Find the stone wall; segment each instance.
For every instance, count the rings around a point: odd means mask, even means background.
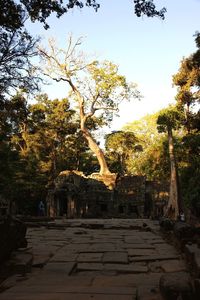
[[[55,181],[55,185],[54,189],[50,190],[47,197],[47,208],[48,216],[52,217],[59,216],[65,216],[69,218],[78,217],[96,218],[101,217],[101,218],[122,217],[143,217],[144,214],[150,216],[152,209],[152,205],[147,205],[147,193],[151,200],[155,197],[152,186],[148,183],[146,181],[144,176],[119,176],[116,174],[101,176],[98,172],[86,177],[83,173],[75,171],[62,171]]]

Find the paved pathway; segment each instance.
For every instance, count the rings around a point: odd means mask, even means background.
[[[160,277],[163,273],[180,272],[185,270],[184,262],[175,248],[165,242],[159,232],[159,227],[154,221],[146,220],[115,219],[101,220],[90,220],[58,220],[54,223],[49,223],[48,227],[42,226],[28,229],[27,235],[28,243],[28,248],[18,250],[15,254],[14,261],[19,273],[4,281],[0,288],[4,290],[0,295],[0,300],[101,300],[137,300],[161,300],[158,287]],[[30,271],[30,261],[32,267]]]

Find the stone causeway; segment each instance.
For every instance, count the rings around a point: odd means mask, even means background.
[[[0,300],[109,300],[159,300],[163,299],[160,293],[159,284],[161,276],[165,274],[177,274],[181,276],[188,275],[184,259],[177,249],[165,241],[160,231],[159,222],[147,219],[58,219],[43,226],[42,224],[28,227],[27,234],[28,248],[19,249],[13,253],[7,267],[14,267],[15,272],[1,283]]]

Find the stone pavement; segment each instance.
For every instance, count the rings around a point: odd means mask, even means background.
[[[161,300],[162,298],[159,292],[159,282],[161,275],[167,273],[182,272],[186,271],[185,263],[175,248],[164,241],[159,231],[159,226],[156,221],[137,219],[113,219],[99,220],[95,219],[81,220],[74,220],[60,219],[45,226],[29,228],[27,233],[28,245],[27,249],[19,249],[13,256],[13,263],[18,272],[4,281],[1,286],[0,300],[101,300],[137,300]]]

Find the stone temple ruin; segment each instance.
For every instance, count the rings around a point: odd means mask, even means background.
[[[155,217],[163,215],[163,210],[168,200],[168,186],[153,182],[146,181],[145,176],[121,176],[117,174],[106,175],[102,176],[98,173],[94,173],[87,177],[81,172],[75,171],[62,171],[55,181],[54,189],[49,190],[46,203],[47,205],[47,214],[51,217],[64,216],[68,218],[126,218],[151,217],[149,216]]]

